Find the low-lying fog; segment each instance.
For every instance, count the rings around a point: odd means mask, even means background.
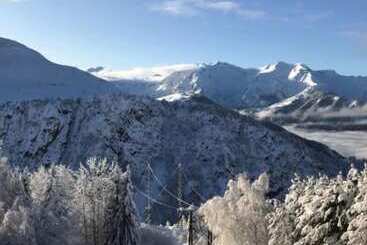
[[[341,154],[345,156],[354,156],[358,158],[363,158],[367,159],[367,132],[361,131],[332,131],[314,130],[310,130],[297,128],[293,125],[291,126],[284,126],[287,130],[296,134],[304,138],[320,142],[339,152]]]

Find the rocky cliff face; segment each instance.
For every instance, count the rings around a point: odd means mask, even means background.
[[[240,172],[247,171],[253,178],[266,170],[271,176],[271,195],[277,195],[288,186],[295,172],[304,175],[323,173],[333,175],[346,168],[346,161],[340,155],[321,144],[300,138],[270,123],[262,123],[219,106],[203,97],[194,97],[188,100],[169,103],[144,97],[128,96],[118,94],[93,98],[54,100],[39,100],[28,102],[14,102],[0,105],[0,138],[3,142],[3,151],[13,165],[34,168],[41,164],[62,163],[74,168],[91,156],[101,157],[116,161],[124,166],[128,164],[132,167],[135,183],[138,188],[143,189],[143,180],[146,161],[150,162],[155,174],[168,189],[175,193],[177,184],[177,167],[180,162],[183,166],[184,186],[184,199],[190,202],[199,203],[201,198],[205,199],[224,191],[227,180]],[[176,207],[178,201],[162,192],[158,182],[153,180],[153,198]],[[174,211],[164,209],[154,219],[163,223]],[[145,198],[137,195],[138,204],[141,210]],[[155,209],[163,208],[156,204]]]

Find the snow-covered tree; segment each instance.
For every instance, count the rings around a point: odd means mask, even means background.
[[[24,195],[24,187],[22,183],[23,177],[22,173],[17,170],[10,167],[6,158],[0,156],[0,221],[2,218],[2,210],[6,210],[10,208],[13,204],[16,198],[21,195]]]
[[[351,245],[358,244],[358,245],[367,244],[367,169],[365,165],[365,168],[360,174],[353,169],[353,172],[350,171],[349,179],[351,179],[357,187],[358,191],[355,196],[353,204],[347,213],[349,218],[348,223],[348,227],[347,231],[343,234],[342,238],[345,244]]]
[[[33,225],[32,216],[32,211],[25,202],[22,198],[16,198],[11,208],[7,210],[3,218],[0,228],[0,238],[1,244],[8,245],[24,245],[25,243],[31,245],[38,245],[36,238],[36,233]]]
[[[123,173],[119,166],[115,164],[110,164],[105,160],[90,159],[85,167],[81,166],[79,173],[77,173],[77,179],[75,197],[74,203],[78,212],[79,222],[83,240],[85,244],[102,245],[135,245],[138,241],[138,225],[136,215],[137,214],[133,200],[130,176],[129,172]]]
[[[16,169],[13,169],[9,166],[6,158],[0,156],[0,238],[1,244],[17,245],[24,244],[24,241],[31,245],[36,245],[35,234],[32,221],[32,216],[31,203],[29,199],[27,187],[27,171],[21,172]]]
[[[293,240],[292,234],[295,228],[294,219],[295,219],[294,214],[290,213],[285,207],[278,203],[275,203],[275,209],[268,216],[268,224],[269,240],[268,245],[293,245]]]
[[[266,202],[265,195],[268,189],[268,177],[265,173],[259,177],[252,185],[246,175],[242,174],[235,180],[230,180],[226,191],[223,197],[215,197],[208,201],[199,209],[198,213],[203,216],[205,221],[215,237],[215,244],[220,245],[264,245],[268,243],[268,235],[266,219],[265,218],[269,211],[269,206]]]
[[[137,214],[136,208],[133,199],[133,195],[129,168],[127,172],[123,173],[119,167],[115,165],[111,173],[111,178],[113,185],[110,193],[105,212],[105,225],[106,231],[105,236],[106,238],[105,245],[137,245],[139,240]]]
[[[318,178],[310,177],[304,180],[296,179],[293,183],[286,197],[284,204],[278,206],[269,216],[269,224],[270,244],[294,244],[298,245],[313,244],[343,244],[342,239],[343,234],[347,230],[349,221],[349,210],[353,204],[354,198],[357,192],[357,183],[359,176],[358,172],[355,168],[351,168],[347,178],[345,180],[341,175],[332,179],[325,176],[319,176]]]
[[[87,161],[87,166],[81,166],[79,172],[77,173],[77,177],[74,201],[75,207],[78,212],[80,227],[84,244],[103,245],[105,242],[105,226],[104,228],[105,213],[108,197],[113,187],[110,174],[112,170],[111,167],[106,160],[99,160],[94,158]]]
[[[57,166],[53,165],[49,167],[41,167],[30,176],[30,187],[32,202],[32,212],[34,227],[36,234],[36,239],[39,245],[48,244],[75,244],[75,227],[73,208],[71,204],[73,197],[74,180],[71,172],[63,166]]]

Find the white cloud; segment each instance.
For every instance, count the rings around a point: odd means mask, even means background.
[[[231,0],[166,0],[152,7],[153,10],[164,12],[173,15],[190,16],[197,15],[204,11],[212,11],[228,13],[233,13],[239,15],[248,19],[257,19],[262,18],[266,16],[266,12],[262,10],[257,10],[249,9],[245,8],[235,1]]]

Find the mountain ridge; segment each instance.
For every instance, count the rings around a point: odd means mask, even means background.
[[[73,67],[55,64],[48,60],[38,52],[25,46],[15,41],[3,38],[0,38],[0,102],[19,100],[28,100],[46,98],[53,98],[60,97],[71,98],[87,96],[91,96],[102,93],[107,93],[116,89],[114,85],[83,71]]]
[[[300,114],[304,119],[307,115],[325,112],[335,112],[344,108],[351,108],[364,106],[367,102],[367,77],[359,76],[343,76],[332,70],[314,70],[302,63],[290,64],[283,61],[258,68],[243,68],[224,62],[218,62],[214,64],[202,64],[193,69],[175,71],[160,81],[149,83],[142,81],[113,81],[123,91],[134,92],[132,88],[140,86],[139,92],[153,97],[170,101],[177,99],[183,99],[196,94],[201,94],[226,107],[238,110],[255,112],[260,119],[269,119],[283,117],[284,112],[297,114],[296,119]],[[333,96],[344,103],[338,102],[337,106],[333,106],[333,102],[325,103]],[[322,107],[317,105],[321,101]]]
[[[184,194],[185,200],[199,205],[202,200],[195,195],[190,186],[207,198],[223,193],[228,179],[244,171],[248,173],[249,177],[254,178],[264,172],[268,172],[271,177],[271,196],[281,196],[288,186],[295,172],[302,176],[316,175],[320,172],[333,176],[347,169],[347,160],[337,153],[322,144],[301,138],[272,123],[258,121],[221,106],[200,95],[193,96],[189,100],[172,102],[160,101],[148,97],[119,94],[110,94],[91,98],[42,100],[35,100],[27,102],[13,102],[0,105],[0,137],[3,143],[2,147],[3,153],[13,165],[33,169],[42,164],[63,163],[72,168],[77,168],[90,157],[101,157],[118,163],[123,167],[129,164],[134,174],[134,182],[140,190],[144,188],[143,178],[144,164],[149,162],[162,183],[171,191],[175,192],[176,184],[175,171],[178,163],[182,163],[185,174],[188,178]],[[153,187],[153,198],[176,206],[175,200],[167,196],[160,196],[159,186],[156,182]],[[161,215],[159,222],[165,222],[167,217],[176,217],[172,215]],[[145,200],[137,196],[141,211]]]

